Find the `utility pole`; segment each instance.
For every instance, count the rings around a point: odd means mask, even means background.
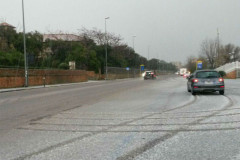
[[[149,61],[150,50],[150,46],[148,46],[148,59]]]
[[[219,50],[219,31],[217,27],[217,56],[216,54],[217,59],[217,63],[220,63],[218,62],[219,60],[219,55],[220,57]]]
[[[108,57],[107,53],[108,55],[107,50],[107,44],[108,46],[107,42],[108,44],[107,39],[107,29],[106,22],[108,18],[109,20],[109,17],[106,17],[105,20],[105,55],[106,69],[106,73],[105,77],[106,75],[105,80],[109,79],[108,78],[108,71],[107,60],[107,55]]]
[[[27,67],[28,63],[27,61],[28,61],[27,57],[26,48],[26,44],[25,29],[25,22],[24,7],[24,0],[22,0],[22,9],[23,23],[23,34],[24,48],[24,60],[25,64],[24,62],[25,66],[25,87],[28,87],[28,65]]]
[[[135,53],[135,47],[134,44],[135,46],[134,41],[136,37],[137,36],[132,36],[133,45],[133,49]]]
[[[132,36],[133,46],[134,58],[134,67],[136,67],[136,63],[135,50],[135,45],[134,47],[135,43],[134,45],[134,40],[136,37],[137,36]]]

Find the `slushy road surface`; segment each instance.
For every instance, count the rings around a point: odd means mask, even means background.
[[[44,160],[48,159],[55,160],[92,160],[96,159],[109,160],[116,159],[120,160],[131,159],[143,160],[147,159],[176,160],[220,159],[224,160],[229,159],[240,159],[240,80],[225,80],[226,86],[225,95],[223,96],[216,93],[207,93],[194,96],[187,92],[186,81],[183,77],[175,76],[164,76],[154,80],[131,79],[77,84],[65,86],[35,89],[12,92],[0,93],[0,160]]]

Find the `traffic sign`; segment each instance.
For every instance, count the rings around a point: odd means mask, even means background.
[[[197,61],[197,69],[202,69],[202,61]]]
[[[144,65],[140,65],[141,69],[141,71],[144,71]]]

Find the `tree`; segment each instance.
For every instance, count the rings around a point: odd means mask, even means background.
[[[187,58],[187,62],[186,67],[192,74],[196,69],[196,64],[197,58],[193,56],[191,56]]]
[[[226,56],[226,60],[229,64],[229,62],[239,60],[240,57],[239,56],[240,48],[235,46],[236,45],[230,44],[228,44],[224,46],[224,54],[226,55],[225,58]]]
[[[159,60],[154,58],[150,60],[149,60],[147,64],[147,68],[151,70],[158,70],[159,66]]]
[[[83,37],[86,37],[90,39],[94,40],[94,42],[98,45],[105,45],[105,32],[102,32],[101,30],[94,28],[91,30],[87,29],[83,27],[80,31],[81,33],[79,34]],[[116,46],[117,46],[121,45],[121,41],[123,40],[121,36],[120,35],[116,35],[113,33],[109,33],[109,31],[106,35],[107,44],[113,47]]]
[[[208,61],[210,65],[210,68],[215,68],[216,66],[217,56],[218,42],[217,40],[207,39],[203,41],[201,45],[201,54],[206,57],[206,58]]]
[[[14,46],[13,43],[16,38],[17,34],[14,28],[10,27],[0,26],[0,51],[10,51],[14,50]]]

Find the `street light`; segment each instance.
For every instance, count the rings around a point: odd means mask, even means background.
[[[148,46],[148,62],[149,60],[150,50],[150,46]]]
[[[24,55],[25,69],[25,87],[28,87],[28,73],[27,60],[26,45],[25,30],[25,23],[24,8],[24,0],[22,0],[22,9],[23,23],[23,34],[24,48]]]
[[[134,46],[135,48],[134,44],[134,40],[136,37],[137,36],[132,36],[133,46],[133,50],[135,54],[135,51]],[[135,58],[134,63],[134,68],[136,65],[136,58],[134,53],[134,60]],[[134,72],[134,78],[135,76],[135,70]]]
[[[137,36],[132,36],[133,44],[133,49],[135,53],[134,46],[135,48],[134,44],[134,40],[136,37]]]
[[[105,20],[105,53],[106,51],[105,55],[106,67],[106,75],[105,80],[109,79],[108,78],[108,70],[107,66],[108,68],[107,63],[107,30],[106,21],[111,17],[106,17]]]

